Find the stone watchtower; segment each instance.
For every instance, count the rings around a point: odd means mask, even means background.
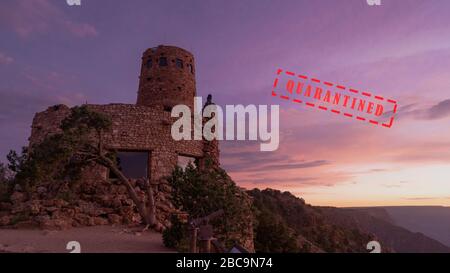
[[[194,58],[193,54],[182,48],[171,46],[160,45],[160,46],[148,49],[143,53],[139,81],[139,86],[136,106],[163,106],[165,111],[170,111],[173,106],[180,104],[188,105],[193,113],[194,109],[194,98],[196,95],[196,90]],[[211,141],[203,141],[203,153],[210,159],[213,166],[219,166],[219,149],[217,140]],[[204,167],[204,161],[200,159],[201,167]]]
[[[139,79],[139,87],[136,105],[143,106],[163,105],[165,109],[169,109],[178,104],[183,104],[188,106],[193,110],[193,103],[196,92],[195,75],[194,58],[191,53],[178,47],[161,45],[157,47],[148,49],[143,53],[142,60],[141,71]]]

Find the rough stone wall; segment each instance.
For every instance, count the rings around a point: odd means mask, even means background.
[[[150,107],[127,104],[109,104],[107,105],[87,105],[91,110],[103,113],[112,118],[112,129],[104,137],[106,147],[110,149],[137,151],[148,151],[150,154],[150,166],[151,180],[156,181],[170,174],[177,162],[177,157],[179,154],[198,158],[203,157],[204,153],[203,151],[204,145],[203,141],[187,140],[175,141],[171,136],[170,131],[174,118],[170,118],[170,112],[164,111],[162,106],[156,106]],[[61,105],[48,108],[45,112],[37,113],[33,121],[32,132],[30,139],[30,145],[40,142],[47,136],[58,132],[61,121],[70,114],[70,110],[67,106]]]
[[[161,105],[171,107],[177,104],[183,104],[193,108],[193,98],[196,94],[194,58],[191,53],[183,49],[177,47],[161,45],[155,48],[151,48],[145,51],[142,58],[141,72],[139,80],[139,87],[138,92],[137,105]],[[166,66],[160,65],[160,58],[166,58],[167,62]]]
[[[219,147],[219,141],[217,140],[214,140],[210,141],[204,141],[203,152],[204,150],[204,155],[203,159],[207,159],[211,160],[212,167],[218,167],[220,166],[219,155],[220,152]],[[200,167],[205,167],[205,162],[200,161],[202,162]]]
[[[84,179],[69,191],[52,192],[51,187],[40,186],[34,193],[15,191],[11,197],[11,203],[6,202],[0,203],[0,226],[12,226],[16,228],[30,228],[39,227],[43,229],[58,229],[62,230],[82,226],[111,225],[137,225],[141,223],[141,218],[136,209],[134,203],[127,193],[127,189],[118,181],[108,180],[92,176],[88,179]],[[172,205],[162,200],[167,193],[159,191],[156,195],[159,201],[157,207],[161,212],[157,214],[157,220],[162,224],[161,229],[170,225],[167,215],[175,211]],[[140,198],[145,199],[144,185],[138,180],[130,180]]]
[[[29,138],[29,145],[30,147],[41,142],[49,135],[57,133],[61,131],[59,127],[63,119],[69,115],[71,111],[69,107],[61,104],[52,106],[42,112],[36,113],[33,120],[31,128],[31,135]]]

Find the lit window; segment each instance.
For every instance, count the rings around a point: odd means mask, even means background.
[[[177,58],[176,61],[176,67],[181,68],[183,68],[183,61],[182,60]]]
[[[160,57],[159,62],[159,66],[166,66],[168,65],[167,58],[165,57]]]

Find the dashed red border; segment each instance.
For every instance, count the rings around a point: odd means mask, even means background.
[[[338,110],[308,102],[305,102],[305,105],[311,107],[315,108],[316,107],[321,110],[329,111],[335,114],[342,115],[349,118],[354,118],[357,120],[364,121],[374,125],[380,125],[387,128],[391,128],[393,123],[394,117],[397,110],[397,101],[391,99],[387,99],[381,96],[375,95],[369,92],[365,91],[362,92],[356,89],[346,87],[346,86],[336,84],[326,81],[322,81],[316,78],[312,78],[301,74],[297,74],[293,72],[289,71],[285,71],[286,75],[300,78],[306,80],[310,79],[312,82],[319,83],[332,87],[334,86],[339,89],[369,97],[373,97],[374,99],[382,101],[386,101],[393,104],[393,116],[390,118],[389,123],[381,123],[377,121],[358,116]],[[294,103],[301,104],[304,102],[302,100],[291,98],[285,95],[279,95],[275,92],[279,79],[279,77],[283,71],[283,69],[277,69],[277,77],[274,81],[272,93],[272,96],[278,96],[282,99],[287,100],[292,100]]]

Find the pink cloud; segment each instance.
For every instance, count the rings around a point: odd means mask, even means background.
[[[71,106],[84,103],[87,101],[87,97],[82,90],[78,89],[76,84],[78,80],[75,76],[63,74],[55,71],[46,70],[42,68],[36,69],[28,69],[22,72],[24,77],[29,85],[29,89],[35,94],[40,94],[41,97],[48,97],[47,101],[53,103],[62,103]]]
[[[4,64],[6,65],[10,64],[14,62],[14,59],[13,58],[9,56],[4,53],[0,52],[0,64]]]
[[[64,23],[65,27],[74,35],[81,38],[88,37],[94,37],[98,35],[98,33],[96,29],[91,25],[84,23],[75,23],[69,20],[65,20]]]
[[[65,31],[77,37],[93,37],[98,35],[97,30],[91,24],[75,22],[67,18],[66,14],[53,3],[48,0],[18,0],[16,1],[10,1],[6,3],[2,3],[2,8],[0,11],[0,25],[6,26],[8,29],[12,29],[16,34],[22,38],[27,38],[36,33],[47,33],[53,31],[60,30]]]

